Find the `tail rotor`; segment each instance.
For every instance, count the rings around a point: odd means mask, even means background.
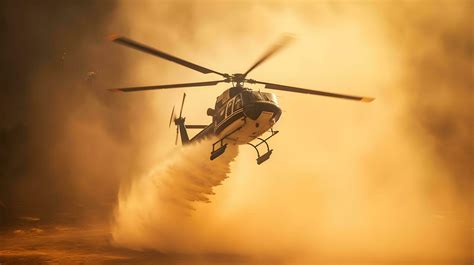
[[[175,145],[177,145],[178,141],[179,130],[177,125],[176,127],[176,134],[175,141]]]
[[[171,124],[173,120],[176,126],[176,130],[175,145],[177,145],[178,141],[179,131],[180,133],[179,126],[184,126],[184,118],[182,117],[182,113],[185,100],[186,96],[186,93],[183,94],[182,103],[180,109],[179,117],[176,117],[175,111],[175,107],[174,105],[171,114],[169,123],[169,127],[171,127]]]
[[[175,115],[174,114],[175,106],[173,106],[172,112],[170,117],[169,126],[170,128],[171,126],[171,124],[174,119],[176,119]]]

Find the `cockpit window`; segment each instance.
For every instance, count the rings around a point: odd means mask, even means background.
[[[222,108],[221,109],[219,113],[219,118],[222,119],[224,118],[226,108],[224,107]]]
[[[233,100],[230,100],[227,105],[226,117],[229,117],[232,113],[233,109],[232,111],[233,104]]]
[[[272,93],[261,93],[265,96],[266,100],[272,102],[276,104],[278,103],[276,95]]]
[[[237,95],[234,102],[234,111],[239,109],[242,108],[242,100],[241,95]]]
[[[245,102],[250,102],[263,101],[274,102],[272,103],[278,104],[277,98],[275,94],[271,93],[267,93],[258,91],[245,91],[242,95],[244,99]]]
[[[261,93],[262,92],[254,91],[256,92],[252,92],[252,94],[255,100],[258,101],[265,101],[265,99]]]

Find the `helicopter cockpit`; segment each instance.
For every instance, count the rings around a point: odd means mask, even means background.
[[[215,109],[208,109],[208,115],[213,116],[218,123],[228,117],[232,116],[232,114],[237,112],[243,107],[246,115],[254,119],[258,117],[262,111],[267,111],[275,113],[277,119],[281,113],[278,105],[278,100],[275,94],[252,90],[247,88],[237,87],[233,87],[223,92],[217,99]]]
[[[242,93],[244,104],[247,104],[257,102],[266,102],[271,103],[278,106],[278,100],[275,94],[258,91],[250,90],[243,90]]]
[[[269,103],[278,106],[278,100],[276,95],[272,93],[251,90],[251,89],[239,87],[233,87],[223,92],[223,93],[217,98],[215,108],[217,110],[221,109],[223,106],[227,105],[228,101],[235,97],[235,101],[238,101],[239,106],[246,105],[256,103]]]

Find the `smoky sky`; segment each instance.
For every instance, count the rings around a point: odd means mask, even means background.
[[[104,38],[110,33],[108,26],[116,5],[115,1],[2,1],[0,25],[4,38],[2,42],[2,86],[0,100],[0,224],[15,224],[19,217],[32,216],[40,218],[42,223],[54,219],[69,222],[78,221],[85,212],[96,211],[99,217],[113,202],[118,182],[100,183],[103,168],[115,163],[114,159],[119,155],[115,151],[103,153],[103,141],[97,138],[96,127],[100,124],[101,130],[111,142],[127,143],[128,115],[127,102],[110,96],[104,92],[105,85],[119,80],[126,66],[119,50],[109,49]],[[82,120],[81,127],[65,129],[68,125]],[[83,130],[84,134],[72,137],[71,131]],[[74,157],[69,156],[80,148],[85,148]],[[95,192],[86,194],[83,190],[92,188]],[[133,151],[129,150],[127,157],[133,155]],[[94,165],[93,160],[103,164]]]
[[[137,169],[140,145],[147,143],[133,137],[133,127],[139,127],[153,119],[147,112],[150,104],[140,97],[113,97],[103,90],[119,84],[127,77],[127,52],[104,41],[104,37],[116,30],[126,34],[128,29],[115,15],[116,1],[2,1],[0,24],[4,38],[2,42],[2,92],[0,98],[0,224],[7,225],[19,223],[19,217],[30,216],[41,218],[42,222],[75,222],[87,216],[108,217],[116,199],[120,179]],[[408,129],[416,123],[416,131],[435,146],[436,154],[450,171],[450,176],[455,179],[459,193],[470,199],[472,188],[472,108],[472,26],[473,2],[459,2],[465,10],[450,20],[444,20],[443,6],[416,4],[386,4],[377,9],[383,14],[390,38],[396,44],[405,63],[404,87],[411,95],[406,115]],[[177,29],[182,30],[183,40],[192,40],[194,20],[198,14],[192,12],[193,6],[180,3],[170,10],[169,18]],[[293,9],[309,20],[316,16],[305,12],[304,4],[299,4]],[[282,4],[276,4],[268,9],[282,9]],[[173,18],[175,10],[180,10],[183,15]],[[344,9],[342,5],[334,4],[334,10]],[[235,5],[244,9],[241,3]]]
[[[454,1],[450,3],[441,1],[439,5],[409,4],[402,4],[390,12],[386,12],[386,21],[389,26],[391,36],[404,52],[406,67],[403,84],[411,96],[408,110],[406,116],[414,120],[415,127],[421,133],[423,138],[428,139],[433,144],[436,155],[443,161],[456,185],[458,193],[464,195],[466,200],[472,200],[472,170],[471,166],[474,148],[472,138],[474,116],[472,111],[473,93],[473,41],[472,26],[474,10],[472,1]],[[457,7],[457,11],[450,11],[452,6]],[[394,7],[389,5],[384,8]]]

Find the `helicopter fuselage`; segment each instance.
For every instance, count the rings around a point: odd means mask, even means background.
[[[255,139],[272,128],[275,123],[279,120],[282,111],[279,105],[275,94],[251,90],[246,88],[238,87],[234,87],[227,90],[218,97],[215,106],[208,114],[212,114],[213,122],[190,140],[190,142],[197,141],[210,136],[214,136],[218,138],[225,138],[225,143],[238,144],[246,144]]]

